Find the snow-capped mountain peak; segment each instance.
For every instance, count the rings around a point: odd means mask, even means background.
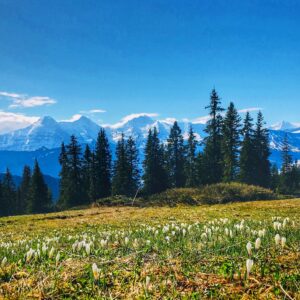
[[[273,130],[287,131],[291,131],[295,129],[300,127],[300,123],[294,123],[286,121],[283,120],[270,126],[270,129]]]

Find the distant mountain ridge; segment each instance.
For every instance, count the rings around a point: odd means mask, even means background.
[[[56,121],[51,117],[47,116],[40,119],[28,127],[0,135],[0,172],[4,172],[7,166],[10,168],[12,173],[16,175],[20,175],[24,164],[28,164],[32,166],[35,158],[37,158],[44,173],[56,177],[58,177],[60,167],[58,163],[59,148],[62,142],[69,143],[70,135],[74,134],[82,145],[89,144],[93,147],[96,141],[98,133],[101,127],[87,117],[83,116],[71,122],[65,121]],[[173,125],[173,119],[157,120],[145,114],[136,116],[114,125],[108,125],[102,126],[106,131],[112,150],[114,150],[117,141],[123,132],[127,136],[133,136],[136,140],[142,160],[144,147],[146,141],[148,130],[155,127],[158,129],[160,138],[164,143],[167,140],[171,126]],[[276,163],[280,164],[280,153],[284,136],[287,134],[294,159],[300,159],[300,127],[300,123],[292,123],[283,121],[270,127],[270,146],[272,151],[271,160]],[[187,139],[190,126],[192,126],[198,141],[202,141],[205,136],[205,124],[182,121],[177,121],[182,131],[184,138]]]

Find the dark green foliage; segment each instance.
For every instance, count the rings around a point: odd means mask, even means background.
[[[121,139],[118,141],[116,149],[116,160],[114,164],[113,176],[112,183],[112,195],[119,195],[132,196],[132,197],[136,194],[139,187],[139,179],[138,158],[138,154],[134,140],[131,137],[126,141],[122,133]]]
[[[116,149],[116,160],[114,164],[113,170],[112,187],[112,195],[128,195],[129,175],[129,162],[127,154],[126,143],[124,136],[124,134],[122,134],[121,139],[118,141]]]
[[[281,193],[288,194],[292,194],[298,191],[299,191],[300,175],[300,171],[296,164],[293,164],[292,160],[292,156],[290,154],[290,146],[289,146],[287,134],[286,134],[283,141],[282,150],[282,163],[281,172],[279,178],[278,187],[278,191]]]
[[[78,143],[76,138],[73,134],[70,139],[70,143],[66,147],[62,144],[60,156],[59,160],[62,167],[60,175],[61,179],[60,188],[60,193],[59,206],[65,208],[70,207],[88,203],[88,198],[87,193],[85,189],[86,188],[85,183],[83,177],[83,165],[81,147]]]
[[[31,178],[31,170],[29,166],[24,166],[21,184],[20,185],[18,191],[18,203],[19,203],[18,207],[19,213],[26,213],[29,206],[30,186]]]
[[[68,169],[69,163],[67,154],[66,149],[64,143],[62,143],[61,148],[61,150],[59,158],[59,162],[61,166],[61,170],[59,175],[60,177],[60,197],[58,203],[61,207],[67,207],[69,203],[69,176]]]
[[[255,158],[254,139],[253,120],[251,117],[249,112],[247,112],[245,117],[243,126],[242,131],[242,137],[240,155],[240,167],[239,180],[244,183],[250,184],[254,184],[255,178]]]
[[[2,181],[1,188],[1,196],[3,203],[3,208],[2,215],[12,215],[18,213],[17,200],[17,194],[15,185],[14,185],[12,176],[9,170],[7,168],[7,170]]]
[[[27,211],[30,213],[37,213],[46,212],[50,210],[51,204],[51,200],[47,185],[45,183],[43,175],[41,171],[38,163],[36,159],[30,183],[29,198]]]
[[[149,130],[148,136],[145,149],[145,158],[143,163],[144,171],[143,179],[144,183],[143,192],[147,195],[161,192],[166,189],[168,184],[167,179],[167,174],[166,169],[164,147],[160,144],[156,127],[152,130]]]
[[[197,170],[200,171],[202,166],[198,166],[197,163],[196,151],[197,143],[195,135],[193,131],[192,127],[190,127],[189,132],[189,134],[186,147],[186,151],[185,172],[185,178],[186,178],[185,182],[185,186],[188,187],[195,187],[197,184]]]
[[[290,172],[292,168],[292,157],[290,154],[290,146],[289,146],[287,134],[285,134],[282,147],[282,163],[281,172],[282,174],[286,174]]]
[[[95,152],[95,178],[96,182],[95,187],[95,196],[97,199],[109,196],[111,193],[111,154],[107,137],[106,138],[105,130],[101,129],[98,135]]]
[[[90,197],[89,191],[90,191],[91,182],[92,178],[91,177],[93,172],[92,167],[93,167],[92,160],[93,159],[92,157],[93,155],[90,149],[89,145],[86,145],[85,151],[83,156],[82,169],[83,190],[83,192],[85,199],[92,200]],[[88,202],[90,201],[85,201]]]
[[[241,120],[239,115],[232,102],[231,102],[226,113],[223,123],[222,130],[222,145],[223,167],[223,181],[230,182],[236,180],[238,172],[238,160],[240,140],[240,122]]]
[[[133,196],[137,193],[139,188],[140,188],[140,172],[139,167],[138,150],[135,143],[134,139],[130,136],[127,141],[126,148],[129,165],[129,172],[128,176],[129,178],[128,191],[128,195]]]
[[[278,168],[276,164],[273,164],[271,167],[271,178],[270,189],[274,191],[278,191],[279,189],[280,177]]]
[[[92,152],[91,157],[91,161],[89,179],[88,196],[91,202],[94,202],[97,198],[97,191],[96,184],[97,184],[96,164],[95,153]]]
[[[269,141],[269,134],[268,130],[264,127],[264,123],[263,116],[261,112],[259,112],[257,118],[256,127],[254,133],[254,158],[255,176],[253,182],[256,185],[264,187],[269,187],[270,185],[271,176],[269,156],[270,156]]]
[[[167,168],[169,179],[169,183],[170,187],[183,187],[185,184],[185,169],[184,171],[185,163],[185,148],[183,138],[180,127],[179,127],[177,122],[175,121],[170,131],[169,137],[167,141],[167,151],[166,155],[167,159]]]
[[[215,183],[221,181],[223,173],[222,166],[222,152],[221,148],[222,136],[221,132],[223,119],[222,121],[221,111],[225,110],[221,107],[221,102],[215,89],[213,89],[210,98],[210,105],[206,107],[209,111],[210,118],[208,122],[205,130],[208,135],[205,139],[204,157],[203,161],[205,165],[205,183],[210,184]]]

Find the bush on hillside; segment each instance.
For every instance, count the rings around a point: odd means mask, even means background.
[[[260,187],[239,183],[219,183],[200,187],[202,188],[188,188],[170,189],[164,192],[150,196],[145,200],[148,204],[165,205],[188,204],[192,205],[205,204],[216,204],[232,202],[244,201],[267,200],[276,199],[279,197],[271,190]]]

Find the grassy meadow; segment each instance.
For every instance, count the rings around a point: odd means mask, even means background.
[[[46,214],[0,218],[0,299],[247,299],[300,299],[300,199],[264,201],[214,205],[139,208],[133,207],[99,207]]]

